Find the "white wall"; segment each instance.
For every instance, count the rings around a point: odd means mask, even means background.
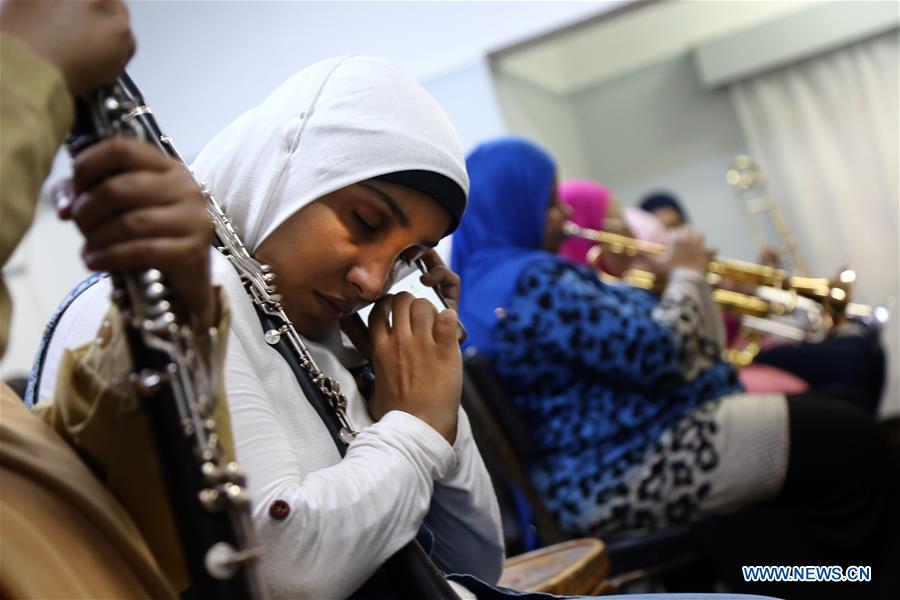
[[[422,80],[432,80],[459,68],[477,63],[490,50],[597,13],[618,4],[610,0],[595,2],[275,2],[246,0],[233,2],[195,2],[129,1],[139,51],[128,68],[184,156],[191,157],[222,127],[264,98],[275,87],[305,65],[336,55],[359,53],[380,56],[401,65]]]
[[[47,321],[59,303],[73,286],[89,274],[80,259],[81,239],[73,224],[58,221],[54,210],[45,202],[39,206],[33,227],[21,242],[3,270],[3,277],[8,286],[12,300],[12,321],[10,329],[10,343],[0,366],[0,375],[5,379],[14,376],[27,375],[30,370],[40,337]]]
[[[572,178],[585,178],[596,177],[591,168],[586,148],[586,140],[583,135],[577,112],[570,96],[557,94],[511,74],[495,71],[495,83],[498,99],[502,107],[509,132],[532,140],[546,149],[556,159],[560,181]]]
[[[695,226],[709,236],[708,242],[725,256],[755,261],[757,253],[741,213],[725,180],[725,173],[733,157],[746,151],[746,145],[729,95],[725,92],[710,92],[702,87],[690,54],[680,55],[568,94],[556,94],[506,72],[495,72],[495,82],[509,130],[534,140],[553,154],[559,164],[561,180],[577,177],[594,178],[610,187],[617,198],[625,205],[635,205],[649,190],[664,189],[673,192],[682,200]]]
[[[501,55],[497,62],[501,70],[532,82],[554,92],[565,94],[646,67],[682,54],[699,44],[721,37],[730,38],[734,32],[806,11],[822,4],[832,4],[835,0],[688,0],[661,0],[577,27],[570,31]],[[800,38],[804,31],[794,31]],[[845,4],[861,4],[852,0]]]
[[[495,92],[488,64],[486,58],[481,58],[442,74],[422,81],[423,85],[439,102],[455,126],[463,147],[467,152],[481,142],[501,135],[506,132],[506,126]]]
[[[610,186],[623,205],[635,205],[647,192],[657,189],[670,190],[682,201],[695,227],[706,234],[708,242],[724,256],[746,260],[756,260],[758,253],[748,231],[743,215],[725,180],[725,173],[736,155],[745,153],[747,147],[729,94],[725,91],[709,92],[700,83],[690,55],[684,54],[574,93],[571,98],[585,142],[585,151],[593,176]]]

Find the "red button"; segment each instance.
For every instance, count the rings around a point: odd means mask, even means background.
[[[290,506],[285,500],[275,500],[270,504],[269,511],[270,517],[277,520],[283,520],[287,518],[291,510]]]

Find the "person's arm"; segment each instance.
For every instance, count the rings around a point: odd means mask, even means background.
[[[432,558],[445,572],[474,574],[484,581],[496,582],[501,572],[504,551],[499,509],[492,483],[473,439],[468,417],[460,406],[458,412],[456,436],[453,442],[454,465],[445,476],[435,482],[431,507],[424,521],[434,535]],[[420,278],[422,284],[436,288],[451,308],[456,309],[460,288],[459,277],[445,265],[433,249],[423,257],[429,271]],[[371,346],[367,331],[356,330],[354,343],[361,341],[364,354],[371,360]]]
[[[502,571],[504,554],[504,543],[499,508],[491,480],[474,440],[468,418],[464,410],[460,408],[457,437],[453,447],[456,459],[455,464],[445,477],[436,481],[430,510],[424,520],[435,536],[432,558],[443,570],[453,573],[466,573],[492,584],[496,583]]]
[[[432,250],[423,257],[429,270],[421,279],[422,284],[438,289],[452,310],[437,312],[424,300],[412,300],[411,296],[401,295],[391,300],[394,325],[388,332],[381,303],[369,318],[374,334],[375,396],[389,399],[386,404],[417,416],[443,434],[453,445],[456,466],[435,482],[434,495],[426,523],[435,535],[433,554],[436,563],[448,572],[471,573],[488,582],[497,582],[502,569],[503,545],[499,509],[490,479],[473,439],[467,416],[460,405],[462,366],[458,340],[457,306],[461,281]],[[378,406],[371,403],[373,417],[377,418]],[[396,358],[410,349],[414,350],[396,363]],[[413,336],[403,335],[408,322]],[[443,427],[441,423],[452,423],[453,427]]]
[[[121,2],[89,0],[79,2],[7,0],[0,4],[0,64],[3,74],[0,78],[0,204],[4,210],[0,229],[0,264],[4,265],[25,233],[33,218],[40,187],[50,168],[54,156],[74,117],[72,97],[114,78],[120,73],[134,50],[134,42],[129,28],[127,11]],[[9,296],[4,284],[0,283],[0,356],[6,347],[11,309]]]
[[[0,137],[0,164],[3,184],[0,188],[0,203],[3,207],[3,223],[0,241],[0,259],[5,263],[31,223],[42,182],[49,172],[53,158],[74,118],[72,98],[66,86],[62,72],[40,56],[23,41],[7,33],[1,33],[0,38],[0,57],[3,75],[0,79],[0,121],[3,133]]]
[[[165,277],[170,305],[180,323],[194,327],[193,340],[202,360],[217,362],[219,334],[210,329],[224,326],[224,307],[210,281],[209,223],[204,196],[180,162],[170,159],[148,144],[135,140],[115,139],[101,141],[80,152],[75,158],[73,179],[74,201],[60,209],[61,216],[75,221],[85,238],[83,256],[90,269],[128,273],[152,268],[159,269]],[[132,515],[177,590],[186,580],[150,428],[129,381],[129,375],[144,365],[133,365],[121,315],[113,308],[92,342],[76,351],[63,353],[54,400],[38,410],[46,420],[76,448]],[[219,384],[215,417],[226,458],[233,455],[224,391]]]
[[[66,87],[61,72],[39,56],[23,42],[3,32],[0,36],[0,68],[3,74],[0,78],[0,154],[0,205],[3,211],[2,225],[0,229],[0,264],[5,265],[30,225],[33,218],[41,184],[49,171],[55,153],[73,119],[72,99]],[[11,313],[10,300],[6,287],[0,281],[0,355],[5,350]]]
[[[671,328],[678,341],[678,359],[680,371],[683,377],[689,380],[719,360],[725,337],[721,314],[712,297],[712,292],[705,279],[710,259],[710,252],[706,247],[702,235],[686,226],[669,232],[669,253],[664,262],[668,282],[658,306],[653,312],[653,318]]]
[[[723,322],[720,310],[712,298],[711,290],[703,275],[692,269],[679,268],[670,272],[668,284],[662,295],[660,303],[653,311],[653,319],[666,325],[674,331],[679,341],[678,346],[679,362],[682,375],[688,380],[694,377],[701,371],[719,360],[724,343],[725,335]]]
[[[453,467],[455,456],[451,445],[431,426],[406,412],[391,409],[376,423],[363,429],[350,445],[345,457],[339,460],[334,443],[312,406],[301,396],[296,382],[288,378],[274,385],[283,390],[279,398],[271,398],[240,338],[234,334],[229,341],[225,375],[239,460],[248,473],[256,527],[266,551],[261,564],[272,596],[297,598],[346,597],[361,585],[386,559],[415,537],[431,503],[434,481],[445,477]],[[282,412],[289,411],[295,418],[285,419]],[[281,403],[277,412],[272,403]]]

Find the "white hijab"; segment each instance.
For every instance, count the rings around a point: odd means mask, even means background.
[[[446,114],[430,94],[412,77],[384,60],[370,57],[352,56],[327,59],[300,71],[276,89],[263,103],[242,115],[209,142],[191,166],[199,180],[205,182],[241,236],[249,252],[253,253],[264,239],[301,207],[335,190],[360,181],[398,171],[427,170],[449,177],[467,193],[469,184],[462,147]]]
[[[241,116],[208,142],[192,165],[196,177],[206,184],[238,232],[251,255],[268,236],[299,209],[334,190],[374,177],[405,170],[433,171],[451,179],[467,193],[469,184],[461,145],[447,116],[425,89],[410,76],[381,59],[352,56],[326,60],[304,69],[279,86],[263,103]],[[272,348],[264,341],[261,325],[240,279],[228,260],[213,250],[213,281],[223,287],[231,308],[231,327],[225,379],[230,390],[262,389],[271,403],[290,402],[295,410],[313,410],[305,403],[297,404],[294,399],[303,394],[286,362],[273,358]],[[321,369],[336,380],[348,396],[350,421],[360,428],[372,423],[350,373],[345,368],[347,358],[340,331],[336,323],[314,341],[305,337],[308,348]],[[320,467],[337,461],[339,456],[327,432],[313,412],[299,420],[310,424],[310,429],[295,433],[308,444],[303,455]],[[248,425],[240,415],[247,398],[234,393],[231,406],[239,452]]]

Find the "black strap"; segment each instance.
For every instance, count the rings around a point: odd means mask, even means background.
[[[340,438],[341,424],[334,411],[328,404],[318,387],[312,381],[308,373],[297,364],[296,356],[288,341],[283,335],[279,342],[272,346],[284,359],[294,375],[304,395],[310,404],[315,410],[330,434],[342,458],[346,454],[347,444]],[[283,323],[280,319],[264,313],[259,307],[255,307],[264,331],[279,330]]]
[[[39,402],[40,388],[48,350],[54,337],[57,326],[69,308],[81,294],[91,288],[102,279],[110,277],[108,273],[95,272],[80,282],[71,290],[60,304],[44,329],[36,358],[30,373],[24,397],[25,404],[30,409]]]

